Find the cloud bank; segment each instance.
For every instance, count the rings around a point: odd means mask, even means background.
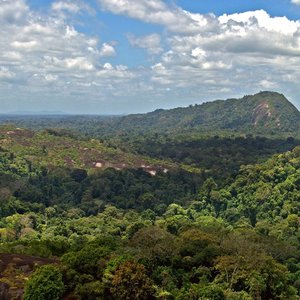
[[[130,46],[145,52],[151,59],[136,68],[127,67],[127,61],[115,64],[111,59],[119,57],[118,44],[102,41],[100,36],[93,36],[81,32],[72,25],[71,16],[83,13],[94,13],[93,9],[79,1],[54,1],[46,14],[32,10],[25,0],[0,0],[0,99],[5,109],[9,110],[12,105],[27,100],[37,104],[42,102],[48,107],[71,105],[81,111],[84,106],[87,112],[130,112],[130,104],[137,111],[149,110],[159,107],[169,107],[198,102],[209,99],[222,98],[250,93],[265,89],[279,90],[294,98],[294,103],[300,105],[296,97],[300,92],[298,81],[300,73],[300,22],[283,17],[273,17],[263,10],[218,16],[211,14],[206,15],[189,12],[175,5],[159,0],[98,0],[99,10],[161,26],[163,33],[155,32],[142,36],[124,32]]]

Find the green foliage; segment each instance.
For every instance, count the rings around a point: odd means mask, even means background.
[[[148,299],[154,299],[154,292],[153,283],[147,275],[144,266],[133,261],[127,261],[121,264],[120,264],[115,273],[112,282],[112,286],[110,290],[113,297],[113,299],[126,299],[128,300],[133,299],[137,300]]]
[[[62,257],[62,262],[70,268],[74,270],[79,273],[87,274],[92,275],[96,278],[101,278],[103,270],[103,267],[101,263],[101,259],[103,259],[107,257],[109,253],[109,249],[105,247],[101,247],[94,245],[88,245],[79,251],[73,252],[69,252]]]
[[[148,269],[153,270],[158,265],[170,265],[174,256],[175,256],[177,252],[176,245],[174,237],[167,231],[156,226],[152,226],[143,228],[136,233],[131,240],[132,245],[136,251],[136,255],[144,262]]]
[[[173,168],[175,164],[163,161],[171,168],[164,173],[164,164],[139,155],[129,154],[94,140],[79,138],[67,131],[53,129],[36,133],[30,131],[4,127],[2,131],[0,154],[0,253],[20,253],[22,260],[35,261],[35,256],[59,257],[53,260],[47,259],[46,263],[58,263],[59,267],[55,265],[42,267],[32,274],[25,264],[17,259],[11,265],[0,255],[1,282],[8,284],[10,291],[17,287],[21,290],[28,276],[24,299],[60,299],[63,293],[68,297],[79,299],[282,299],[295,300],[299,298],[300,251],[299,242],[300,234],[299,207],[300,181],[300,147],[264,160],[274,153],[292,148],[299,142],[295,139],[269,139],[261,137],[237,136],[203,137],[203,133],[171,136],[161,135],[153,131],[142,135],[128,135],[112,137],[105,142],[114,145],[123,144],[124,148],[152,156],[171,159],[184,164],[181,168]],[[158,111],[152,114],[153,120],[157,118],[167,127],[173,122],[173,117],[183,115],[185,110],[178,109],[170,112]],[[277,99],[267,102],[274,116],[281,96],[263,93],[256,100],[250,97],[244,99],[248,106],[273,96]],[[191,107],[187,109],[211,120],[219,103],[203,107]],[[246,124],[232,116],[225,125],[221,119],[217,126],[245,128]],[[95,171],[92,165],[101,154],[110,167]],[[139,168],[146,161],[158,163],[156,176],[148,174],[146,166]],[[263,115],[257,122],[271,130],[275,125]],[[198,128],[200,119],[191,118],[180,121],[183,125],[193,121],[192,129]],[[233,99],[229,106],[224,108],[227,115],[230,105],[240,105]],[[152,122],[145,118],[146,128],[152,128]],[[118,168],[124,161],[129,168]],[[159,119],[168,115],[171,119]],[[90,130],[88,125],[82,130]]]
[[[64,284],[62,280],[62,275],[60,271],[57,266],[51,265],[47,265],[39,268],[36,272],[32,274],[25,286],[24,300],[57,300],[61,299],[61,297],[64,291]]]
[[[105,204],[109,203],[125,209],[135,208],[141,210],[151,209],[154,211],[158,208],[160,204],[169,204],[176,200],[182,203],[187,202],[196,191],[195,186],[201,181],[201,177],[181,170],[174,170],[167,174],[161,173],[156,176],[152,176],[141,169],[136,170],[130,169],[119,171],[112,169],[107,169],[87,177],[81,180],[74,178],[74,172],[67,169],[60,168],[43,175],[33,176],[24,181],[21,187],[17,188],[14,192],[14,196],[21,200],[24,207],[23,211],[16,206],[14,210],[8,208],[4,202],[2,211],[3,216],[11,211],[23,212],[30,209],[33,204],[41,208],[51,206],[58,205],[64,209],[71,208],[75,205],[88,215],[95,214],[104,209]]]
[[[77,286],[75,290],[76,294],[79,295],[81,299],[91,300],[100,299],[104,299],[105,292],[105,288],[103,283],[100,281],[92,281],[94,282],[83,283],[85,284],[79,285]]]
[[[176,299],[181,300],[196,300],[201,299],[220,300],[225,300],[225,298],[224,293],[221,287],[214,284],[208,285],[196,284],[192,284],[190,288],[187,290],[182,290],[179,294]]]
[[[291,150],[296,146],[300,144],[299,139],[277,138],[267,138],[264,136],[256,136],[240,134],[221,134],[220,136],[205,134],[193,134],[188,132],[183,135],[171,134],[162,134],[159,139],[152,133],[134,136],[122,136],[113,141],[120,148],[128,151],[128,149],[140,154],[162,159],[170,159],[175,162],[180,163],[184,168],[193,172],[193,167],[201,170],[207,172],[221,183],[228,181],[229,177],[236,174],[241,166],[265,161],[273,155],[279,153]]]

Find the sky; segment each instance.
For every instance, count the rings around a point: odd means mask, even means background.
[[[19,111],[61,111],[74,114],[121,114],[146,112],[161,108],[171,108],[220,99],[240,97],[264,90],[281,92],[296,106],[300,109],[300,0],[121,0],[0,0],[0,113]]]

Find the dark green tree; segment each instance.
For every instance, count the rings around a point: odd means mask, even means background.
[[[25,287],[24,300],[59,300],[63,294],[64,290],[64,284],[62,280],[62,275],[58,267],[53,265],[45,265],[36,270],[29,279]]]

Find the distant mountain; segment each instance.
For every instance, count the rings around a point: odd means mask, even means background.
[[[256,133],[258,134],[271,133],[275,134],[286,133],[294,135],[300,132],[300,113],[295,106],[288,101],[284,95],[274,92],[263,91],[254,95],[245,96],[240,99],[219,100],[198,105],[194,105],[184,108],[178,108],[167,110],[160,109],[150,113],[130,115],[112,120],[110,131],[121,132],[136,131],[156,131],[160,132],[165,131],[177,132],[186,131],[201,131],[205,132],[220,131],[236,131],[246,133]]]

